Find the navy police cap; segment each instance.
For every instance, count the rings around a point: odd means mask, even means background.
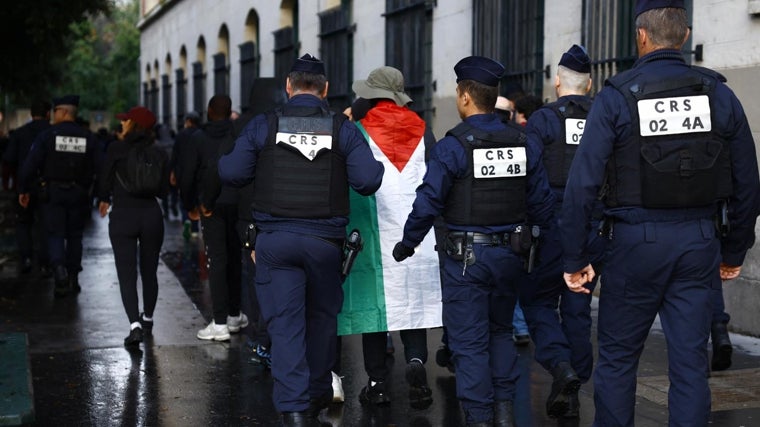
[[[292,67],[290,71],[293,72],[297,71],[315,74],[320,74],[324,75],[325,73],[324,63],[315,57],[307,53],[301,57],[296,60]]]
[[[635,12],[635,16],[638,17],[642,13],[652,9],[663,8],[678,8],[685,9],[684,0],[637,0]]]
[[[561,65],[579,73],[590,73],[591,69],[591,62],[585,48],[576,44],[574,44],[568,51],[563,54],[558,64]]]
[[[498,86],[500,80],[506,68],[498,62],[486,57],[478,56],[470,56],[461,60],[454,66],[454,70],[457,76],[457,84],[462,80],[472,80],[490,86],[494,87]]]
[[[78,106],[79,102],[79,95],[66,95],[61,97],[53,99],[53,106],[55,107],[61,105],[69,105]]]

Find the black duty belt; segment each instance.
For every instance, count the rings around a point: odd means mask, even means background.
[[[476,244],[483,244],[497,246],[510,246],[510,237],[512,233],[507,232],[490,234],[475,232],[457,232],[455,231],[447,233],[447,237],[451,239],[461,239],[465,242]]]

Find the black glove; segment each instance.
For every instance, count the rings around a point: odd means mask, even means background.
[[[401,242],[398,242],[395,246],[392,253],[394,259],[398,262],[400,262],[413,255],[414,253],[414,248],[410,248],[405,245]]]

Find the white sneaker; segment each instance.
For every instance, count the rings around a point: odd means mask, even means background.
[[[237,316],[227,316],[227,327],[230,333],[238,333],[241,329],[246,327],[249,323],[247,316],[242,312]]]
[[[333,402],[340,403],[344,402],[344,393],[342,385],[342,381],[341,377],[334,372],[332,372],[332,378],[333,398]]]
[[[226,341],[230,340],[230,331],[227,325],[218,325],[213,321],[205,328],[198,331],[197,336],[198,339],[205,340]]]

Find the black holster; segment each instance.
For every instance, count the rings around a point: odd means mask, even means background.
[[[358,254],[363,248],[363,241],[360,233],[358,229],[353,229],[349,234],[344,243],[343,250],[343,261],[341,267],[341,275],[344,280],[349,273]]]

